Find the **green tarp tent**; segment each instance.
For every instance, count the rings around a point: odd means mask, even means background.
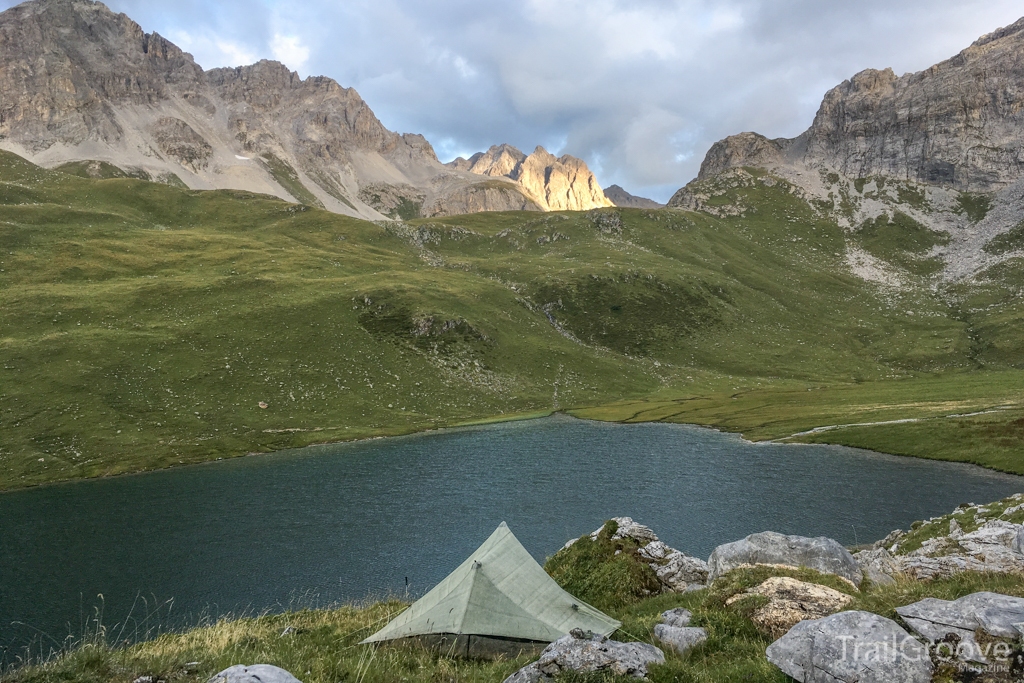
[[[378,632],[362,642],[369,643],[440,634],[479,636],[520,641],[551,642],[577,628],[608,636],[620,626],[619,622],[577,599],[559,587],[525,549],[504,522],[477,550],[444,580]]]

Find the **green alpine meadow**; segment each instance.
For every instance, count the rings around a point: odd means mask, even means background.
[[[740,433],[745,437],[845,444],[905,455],[971,462],[1008,472],[1024,473],[1024,408],[1021,404],[1024,322],[1019,258],[1004,262],[975,282],[942,282],[919,252],[921,241],[942,239],[909,218],[853,233],[838,226],[832,213],[801,199],[784,180],[732,187],[715,198],[719,203],[750,207],[738,216],[677,209],[598,209],[585,212],[510,212],[371,222],[245,192],[191,190],[128,177],[91,178],[66,170],[46,170],[4,152],[0,179],[0,488],[11,489],[57,481],[139,471],[290,448],[562,411],[597,420],[691,422]],[[856,277],[843,265],[853,248],[865,248],[901,275],[904,287],[888,287]]]

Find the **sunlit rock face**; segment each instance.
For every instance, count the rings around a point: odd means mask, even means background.
[[[491,177],[508,178],[518,183],[542,210],[551,211],[571,210],[578,211],[614,206],[604,193],[593,174],[583,160],[567,155],[556,157],[539,145],[530,156],[507,144],[492,146],[488,151],[475,154],[469,159],[459,158],[449,164],[451,168]]]
[[[249,66],[203,70],[187,53],[155,33],[148,34],[130,18],[89,0],[32,0],[0,14],[0,146],[48,168],[79,161],[106,161],[133,176],[184,184],[193,189],[238,189],[271,195],[336,212],[373,219],[503,210],[533,210],[592,205],[603,196],[586,167],[563,157],[564,170],[552,169],[553,189],[533,194],[505,173],[481,174],[440,164],[428,140],[417,134],[399,134],[385,128],[357,92],[325,77],[302,78],[281,63],[265,60]]]

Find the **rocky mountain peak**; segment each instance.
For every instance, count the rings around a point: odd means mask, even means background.
[[[627,208],[632,208],[655,209],[664,207],[665,205],[647,198],[633,195],[617,184],[604,188],[605,195],[615,206]]]
[[[702,180],[714,177],[729,169],[744,166],[771,167],[781,162],[783,152],[789,141],[783,140],[771,140],[755,132],[743,132],[716,142],[710,149],[701,165],[698,178]]]
[[[418,134],[398,134],[385,128],[357,92],[321,75],[304,79],[280,62],[264,60],[251,65],[204,71],[190,55],[156,33],[148,33],[128,17],[90,0],[31,0],[0,14],[0,147],[48,167],[79,161],[110,163],[133,175],[184,183],[194,189],[231,188],[276,195],[287,200],[376,220],[393,214],[389,206],[420,207],[434,216],[454,212],[540,208],[509,178],[506,187],[489,186],[475,174],[454,172],[442,166],[428,141]],[[506,149],[516,164],[525,156]]]
[[[1023,17],[1007,27],[1003,27],[981,37],[973,43],[971,47],[981,47],[994,42],[1013,35],[1024,32],[1024,17]]]
[[[810,128],[794,140],[771,140],[750,132],[718,142],[711,148],[698,176],[701,180],[738,166],[770,167],[781,164],[833,170],[853,179],[881,175],[968,191],[992,192],[1013,183],[1024,174],[1024,108],[1019,106],[1019,93],[1024,87],[1024,19],[983,37],[960,54],[920,72],[898,76],[890,69],[866,69],[827,92]]]
[[[279,61],[263,60],[251,65],[205,71],[187,53],[156,33],[148,33],[128,17],[91,0],[31,0],[0,14],[0,147],[48,167],[79,161],[106,162],[138,176],[183,183],[194,189],[232,188],[276,195],[284,199],[374,219],[488,210],[539,210],[586,209],[611,205],[584,162],[567,155],[557,159],[540,146],[530,156],[507,144],[442,166],[428,141],[420,135],[396,133],[385,128],[357,92],[321,75],[304,79]]]
[[[551,154],[542,146],[538,145],[530,156],[533,158],[536,163],[541,163],[547,166],[555,163],[559,159]],[[569,159],[575,159],[567,155],[566,155],[562,158]]]
[[[866,69],[856,74],[848,81],[835,90],[842,90],[850,94],[861,93],[879,95],[890,91],[898,79],[892,68],[888,67],[882,70]]]
[[[450,168],[486,176],[508,178],[519,184],[541,210],[586,210],[614,205],[607,198],[587,166],[581,159],[567,155],[557,158],[540,145],[528,156],[510,144],[494,145],[485,152],[475,154],[467,160],[461,157],[447,164]]]
[[[705,158],[696,181],[677,192],[668,205],[735,215],[745,210],[741,205],[713,206],[707,201],[733,189],[763,182],[774,187],[783,187],[828,212],[841,225],[856,232],[882,216],[901,216],[949,241],[934,247],[933,256],[943,259],[942,276],[949,279],[969,278],[1013,256],[987,247],[987,243],[1024,223],[1024,82],[1024,23],[1023,19],[980,38],[962,52],[923,71],[897,76],[892,69],[865,69],[827,92],[809,129],[794,139],[771,139],[748,131],[714,143]],[[851,260],[853,271],[881,282],[895,282],[890,276],[859,263]],[[743,167],[767,169],[770,175],[748,173]]]
[[[526,157],[519,149],[507,144],[493,145],[485,152],[476,153],[467,160],[460,157],[449,164],[451,167],[477,174],[495,177],[512,177],[512,174],[517,167]]]

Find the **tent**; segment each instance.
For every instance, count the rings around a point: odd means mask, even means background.
[[[454,652],[465,648],[466,655],[509,652],[513,643],[549,643],[577,629],[608,636],[619,627],[620,623],[564,591],[542,568],[518,541],[503,521],[489,538],[463,563],[429,592],[376,633],[361,642],[372,643],[417,637],[424,641],[449,645]]]

